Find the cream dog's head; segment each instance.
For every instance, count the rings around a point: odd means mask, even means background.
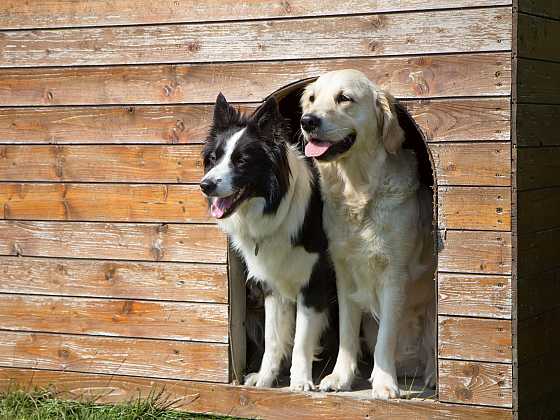
[[[340,70],[324,74],[306,87],[301,99],[303,114],[301,118],[302,131],[307,142],[305,154],[321,161],[335,160],[356,153],[371,152],[377,150],[377,146],[382,144],[388,153],[397,153],[404,140],[404,133],[398,122],[393,97],[377,87],[362,73],[356,70]]]

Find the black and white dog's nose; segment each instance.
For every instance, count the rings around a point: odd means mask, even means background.
[[[321,119],[318,117],[312,114],[304,114],[301,118],[301,125],[304,130],[308,132],[310,132],[317,128],[321,125]]]
[[[217,187],[217,183],[212,180],[208,179],[203,179],[200,183],[200,187],[203,193],[208,195],[212,193],[216,188]]]

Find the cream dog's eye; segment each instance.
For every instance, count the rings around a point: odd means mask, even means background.
[[[343,94],[344,93],[339,93],[336,98],[336,103],[349,102],[354,102],[353,99],[348,96]]]
[[[309,101],[312,103],[314,102],[315,98],[315,96],[314,95],[310,95],[309,97]]]

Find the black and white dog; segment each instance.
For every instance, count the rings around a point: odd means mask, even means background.
[[[245,377],[245,385],[269,388],[278,376],[283,359],[291,354],[290,387],[294,390],[313,390],[312,362],[320,347],[320,338],[329,321],[329,308],[336,304],[336,288],[334,271],[327,250],[328,246],[322,223],[322,203],[316,172],[311,162],[289,143],[292,128],[281,115],[276,100],[272,98],[268,100],[250,116],[242,115],[227,102],[221,93],[216,100],[213,122],[203,153],[205,174],[200,184],[201,189],[208,198],[212,216],[216,218],[220,227],[228,234],[234,247],[243,257],[247,265],[248,277],[261,283],[266,291],[265,304],[265,349],[260,370]]]

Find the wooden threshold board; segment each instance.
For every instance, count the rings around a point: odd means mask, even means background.
[[[469,418],[470,420],[487,419],[512,419],[511,409],[441,403],[433,400],[401,399],[397,401],[382,401],[365,398],[344,396],[339,393],[299,392],[290,392],[283,389],[260,389],[224,384],[216,384],[186,381],[150,379],[113,375],[99,375],[68,372],[2,368],[0,372],[0,390],[18,384],[23,387],[57,385],[53,388],[58,391],[62,398],[95,398],[98,403],[107,403],[128,400],[147,396],[155,390],[162,390],[170,401],[176,401],[175,407],[180,410],[196,413],[215,414],[253,418],[304,420],[327,418],[383,418],[392,420]]]

